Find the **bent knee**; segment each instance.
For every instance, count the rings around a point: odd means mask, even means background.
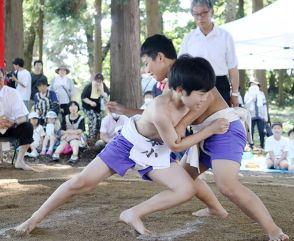
[[[217,185],[217,186],[220,192],[225,196],[229,198],[231,198],[235,196],[236,192],[238,192],[237,184],[230,184],[224,183],[220,183],[218,184]]]
[[[196,189],[193,183],[189,184],[186,184],[185,187],[181,187],[176,190],[176,191],[183,200],[184,201],[190,200],[196,193]]]

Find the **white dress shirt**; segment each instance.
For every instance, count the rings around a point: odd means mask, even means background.
[[[208,35],[204,35],[199,28],[194,30],[185,36],[179,52],[179,56],[184,54],[188,54],[194,57],[202,57],[210,62],[215,72],[216,76],[221,76],[228,75],[228,70],[235,68],[238,65],[233,38],[231,36],[228,32],[214,25],[213,29]]]

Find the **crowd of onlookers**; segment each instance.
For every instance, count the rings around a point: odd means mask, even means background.
[[[73,163],[78,161],[80,148],[86,148],[90,145],[95,145],[101,148],[115,136],[118,130],[128,118],[125,116],[112,113],[107,114],[106,105],[110,92],[104,82],[104,76],[100,73],[96,74],[91,82],[84,87],[79,100],[75,102],[75,90],[74,81],[68,77],[70,70],[65,66],[58,67],[55,71],[57,75],[51,81],[49,86],[47,78],[43,73],[43,65],[42,61],[38,60],[33,63],[34,71],[31,73],[24,68],[24,60],[20,58],[14,58],[13,63],[14,71],[7,73],[3,72],[5,85],[14,89],[22,100],[25,107],[29,112],[22,112],[28,117],[28,121],[33,128],[33,141],[27,149],[25,155],[36,158],[40,155],[51,156],[53,161],[58,161],[61,154],[72,154],[68,162]],[[88,130],[86,133],[86,123],[84,117],[87,117]],[[0,136],[5,136],[4,132]]]
[[[3,72],[6,85],[16,90],[26,107],[30,112],[27,119],[33,128],[33,140],[25,154],[30,157],[36,157],[40,155],[52,156],[52,160],[58,161],[61,154],[72,154],[68,162],[73,163],[78,161],[80,148],[84,148],[95,145],[100,149],[113,139],[120,127],[124,124],[128,117],[114,113],[107,113],[106,103],[109,99],[110,92],[108,88],[105,84],[103,75],[99,73],[94,76],[93,80],[84,87],[79,101],[74,101],[75,93],[74,81],[68,77],[70,70],[65,66],[59,66],[55,71],[57,75],[51,81],[49,86],[47,78],[43,73],[43,65],[42,61],[38,60],[33,63],[34,70],[31,73],[24,68],[24,61],[20,58],[14,58],[13,63],[14,71],[7,73]],[[239,100],[240,106],[247,108],[251,114],[252,138],[254,141],[254,130],[256,125],[258,131],[260,148],[266,152],[266,166],[269,168],[294,170],[294,129],[289,130],[289,139],[282,136],[282,123],[278,122],[269,126],[267,105],[265,96],[261,89],[257,80],[252,79],[243,100],[240,95]],[[143,73],[141,81],[142,91],[144,102],[140,109],[144,109],[152,102],[153,98],[161,94],[165,84],[157,82],[149,73]],[[252,150],[255,143],[251,143]]]

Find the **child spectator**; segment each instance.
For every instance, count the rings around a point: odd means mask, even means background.
[[[33,128],[33,139],[34,141],[30,145],[31,152],[29,153],[28,154],[29,157],[36,157],[39,155],[38,150],[40,150],[42,146],[42,142],[45,135],[44,129],[43,128],[39,123],[39,115],[35,112],[31,112],[28,117],[31,124],[32,124]]]
[[[294,169],[294,128],[292,129],[288,132],[289,139],[288,142],[288,158],[287,156],[289,168],[287,169],[293,171]]]
[[[100,140],[97,141],[95,145],[95,146],[103,148],[107,143],[111,142],[116,135],[119,129],[127,122],[128,118],[127,116],[123,115],[119,115],[115,113],[110,113],[102,119],[100,131]]]
[[[53,148],[57,139],[58,134],[60,129],[60,123],[58,119],[57,118],[57,114],[53,111],[48,111],[46,117],[47,123],[45,128],[46,130],[46,134],[43,141],[42,150],[40,154],[43,155],[47,154],[47,155],[51,156],[53,153]],[[46,153],[46,151],[47,147],[49,141],[49,147],[47,151]]]
[[[56,93],[53,91],[48,89],[48,84],[47,79],[43,78],[42,78],[38,80],[36,85],[37,85],[38,92],[35,94],[34,99],[34,107],[35,111],[39,114],[40,118],[40,123],[43,125],[45,122],[46,116],[48,111],[50,110],[54,111],[58,116],[59,112],[59,105]]]
[[[141,107],[141,109],[146,109],[149,104],[153,101],[154,97],[153,92],[151,91],[147,91],[145,92],[143,98],[144,96],[144,103]]]
[[[282,136],[283,128],[282,124],[281,122],[277,122],[272,124],[272,129],[273,135],[267,138],[266,140],[265,147],[265,151],[268,152],[266,158],[266,164],[267,168],[272,169],[288,169],[287,153],[288,149],[288,142],[286,138]]]
[[[78,113],[80,109],[79,105],[76,101],[72,101],[70,102],[69,103],[69,108],[70,114],[66,115],[63,122],[62,121],[61,136],[61,140],[60,144],[57,148],[53,155],[53,160],[58,161],[60,157],[60,153],[64,150],[67,145],[70,145],[72,149],[72,155],[69,161],[69,163],[73,164],[77,162],[78,160],[79,147],[81,147],[85,144],[84,136],[83,132],[85,131],[85,124],[84,117],[80,115]]]

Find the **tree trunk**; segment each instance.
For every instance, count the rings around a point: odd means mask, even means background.
[[[90,22],[93,20],[90,17],[86,19],[84,23],[85,30],[87,42],[86,41],[88,53],[88,64],[90,71],[91,74],[93,74],[94,70],[94,42],[93,37],[94,31],[94,26],[90,23],[86,23],[87,21]]]
[[[255,12],[263,8],[264,7],[263,0],[252,0],[252,12]]]
[[[160,9],[159,5],[158,0],[145,0],[146,11],[147,19],[147,35],[150,36],[154,35],[155,34],[161,34],[162,32],[162,25]]]
[[[25,68],[28,70],[32,69],[31,68],[33,56],[33,51],[36,37],[36,33],[34,25],[34,23],[32,23],[32,24],[29,28],[27,33],[26,31],[25,40],[24,57],[25,64]]]
[[[279,93],[278,101],[278,105],[281,106],[279,107],[284,106],[284,96],[283,85],[285,78],[287,74],[286,70],[282,69],[284,70],[279,70],[278,81],[278,95]]]
[[[140,52],[139,45],[140,47],[139,32],[139,0],[125,0],[123,1],[111,1],[111,15],[112,19],[111,36],[111,79],[111,99],[132,108],[138,108],[141,102],[140,79]]]
[[[246,85],[246,70],[239,70],[239,84],[241,96],[244,97],[245,93]],[[237,19],[241,18],[245,16],[244,7],[244,0],[239,0],[238,3],[238,9],[236,17]]]
[[[225,11],[225,19],[226,23],[231,21],[236,20],[237,12],[237,10],[238,0],[230,0],[232,1],[227,1]]]
[[[255,76],[259,82],[261,86],[261,88],[265,95],[267,100],[268,94],[268,89],[267,85],[266,74],[265,70],[255,70],[254,73]],[[255,12],[263,8],[264,7],[263,2],[263,0],[252,0],[252,12]]]
[[[24,43],[23,34],[24,30],[23,25],[23,15],[22,0],[10,0],[5,2],[5,58],[7,65],[7,69],[10,70],[12,69],[12,61],[15,57],[19,57],[23,58],[24,54]]]
[[[96,11],[95,20],[95,32],[94,51],[94,73],[101,72],[102,72],[102,35],[101,26],[102,14],[101,7],[102,1],[100,0],[95,0],[95,7]]]
[[[37,31],[39,43],[38,50],[38,59],[42,61],[43,57],[43,41],[44,23],[43,25],[44,17],[44,10],[45,0],[40,0],[39,12],[38,21],[38,33]]]

